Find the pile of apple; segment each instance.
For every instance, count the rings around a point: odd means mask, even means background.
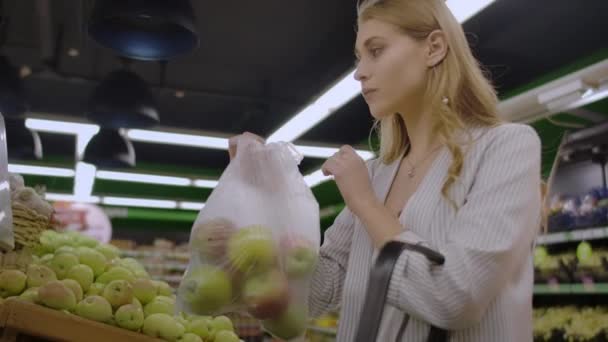
[[[213,219],[193,227],[190,245],[192,256],[189,266],[178,289],[178,303],[188,312],[201,315],[216,314],[231,311],[244,311],[261,321],[265,330],[277,337],[286,340],[301,336],[305,331],[308,324],[308,313],[307,300],[310,277],[316,265],[318,248],[307,240],[292,233],[286,233],[282,236],[277,236],[267,227],[256,225],[238,228],[227,219]]]
[[[170,286],[166,282],[152,280],[142,265],[133,258],[119,258],[119,250],[113,246],[99,243],[92,238],[72,232],[60,233],[49,230],[40,235],[40,245],[35,248],[34,264],[29,265],[25,273],[19,270],[1,270],[0,275],[0,296],[4,299],[24,300],[92,320],[139,332],[169,341],[197,342],[238,342],[231,320],[225,316],[205,317],[176,313],[175,296]]]

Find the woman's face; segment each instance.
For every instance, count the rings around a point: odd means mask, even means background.
[[[425,89],[426,75],[428,69],[427,62],[425,44],[415,40],[401,31],[394,25],[375,19],[370,19],[360,23],[356,41],[355,52],[358,62],[355,78],[360,81],[363,95],[374,118],[379,119],[395,113],[407,114],[401,112],[411,110],[418,110]]]

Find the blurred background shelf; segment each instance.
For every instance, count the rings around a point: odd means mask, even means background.
[[[547,245],[570,242],[577,242],[581,241],[603,239],[608,237],[608,227],[602,227],[598,228],[594,228],[575,230],[567,232],[551,233],[539,236],[537,239],[537,244],[542,245]]]
[[[608,294],[608,283],[601,283],[599,284],[566,284],[552,285],[538,284],[534,285],[534,295],[567,295],[586,294],[584,295],[592,294],[603,295]]]

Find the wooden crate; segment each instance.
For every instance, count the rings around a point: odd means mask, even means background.
[[[75,342],[161,342],[162,340],[146,336],[142,334],[129,331],[105,324],[100,323],[62,312],[53,310],[37,305],[17,300],[9,300],[0,305],[0,342],[58,341]]]

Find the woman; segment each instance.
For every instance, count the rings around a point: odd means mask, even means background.
[[[497,96],[472,55],[461,27],[442,0],[380,0],[363,2],[359,7],[356,55],[358,62],[355,76],[361,83],[363,95],[373,116],[379,122],[381,143],[379,158],[366,164],[351,147],[345,146],[322,166],[324,173],[333,176],[347,206],[327,231],[311,286],[310,306],[313,316],[340,307],[339,342],[353,341],[366,291],[373,291],[374,284],[366,284],[375,254],[387,241],[398,240],[423,244],[442,253],[447,260],[443,266],[432,266],[424,256],[410,251],[402,252],[391,278],[386,307],[378,341],[425,341],[431,325],[448,330],[450,341],[532,341],[533,241],[540,223],[540,141],[529,126],[500,123],[496,113]]]

